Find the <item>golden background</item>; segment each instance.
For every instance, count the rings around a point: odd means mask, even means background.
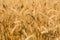
[[[0,40],[60,40],[60,0],[0,0]]]

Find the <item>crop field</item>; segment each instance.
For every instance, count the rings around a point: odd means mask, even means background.
[[[0,40],[60,40],[60,0],[0,0]]]

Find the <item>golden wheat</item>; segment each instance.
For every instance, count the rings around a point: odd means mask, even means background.
[[[60,40],[60,0],[0,0],[0,40]]]

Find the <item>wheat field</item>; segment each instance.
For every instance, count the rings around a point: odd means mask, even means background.
[[[0,40],[60,40],[60,0],[0,0]]]

